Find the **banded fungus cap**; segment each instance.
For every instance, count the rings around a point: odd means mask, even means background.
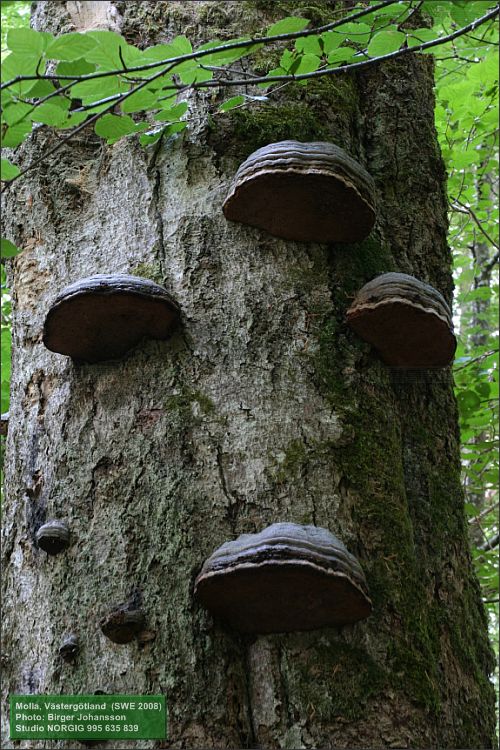
[[[128,602],[117,606],[102,618],[99,623],[102,633],[109,639],[115,643],[120,644],[125,644],[131,642],[143,630],[145,623],[145,616],[142,608],[136,608]]]
[[[168,338],[179,319],[179,307],[166,290],[150,280],[125,274],[99,274],[78,281],[66,287],[57,295],[48,312],[44,325],[43,342],[49,350],[68,356],[78,362],[92,363],[119,358],[145,338],[161,340]]]
[[[256,150],[238,169],[222,209],[227,219],[261,228],[273,235],[289,240],[319,242],[357,242],[369,235],[375,220],[375,185],[369,173],[342,149],[328,142],[315,142],[281,141]]]
[[[69,546],[70,538],[69,528],[65,522],[60,520],[51,520],[40,526],[36,533],[36,540],[38,547],[50,555],[56,555],[63,551]]]
[[[354,301],[347,312],[347,323],[360,337],[374,346],[383,361],[392,367],[415,368],[445,367],[451,363],[456,349],[456,341],[453,331],[451,311],[444,298],[436,289],[410,275],[399,273],[387,273],[379,276],[369,282],[359,290]]]
[[[330,626],[341,626],[368,617],[372,609],[363,572],[357,560],[334,535],[324,528],[286,523],[276,523],[255,534],[245,534],[233,541],[225,543],[207,559],[195,581],[195,596],[212,614],[240,632],[251,633],[266,633],[304,631]]]

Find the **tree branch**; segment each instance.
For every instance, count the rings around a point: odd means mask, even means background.
[[[465,213],[469,214],[476,224],[481,232],[489,242],[495,249],[500,250],[499,246],[488,233],[484,229],[480,221],[473,210],[470,207],[463,203],[458,199],[450,196],[452,201],[456,203],[464,209],[462,212],[460,209],[455,209],[461,213]]]
[[[7,187],[55,152],[86,126],[94,122],[130,96],[172,70],[179,62],[220,51],[263,42],[288,40],[310,35],[339,26],[355,17],[359,17],[391,4],[397,0],[387,0],[378,5],[351,15],[325,26],[293,34],[286,34],[234,43],[174,58],[169,58],[167,67],[147,78],[135,87],[113,99],[110,105],[87,120],[59,142],[55,147],[44,153],[35,161],[6,183]],[[465,26],[446,36],[411,47],[405,47],[385,55],[338,67],[317,70],[310,73],[255,77],[251,80],[251,84],[308,80],[327,75],[336,75],[370,67],[385,61],[396,59],[408,54],[426,50],[453,40],[473,30],[498,14],[500,6],[496,6],[493,10]],[[243,79],[231,79],[203,81],[185,85],[174,84],[164,87],[163,91],[180,91],[216,88],[224,88],[238,86],[246,86],[250,83],[247,77]],[[96,74],[81,78],[98,77]],[[94,102],[91,106],[98,106]],[[128,72],[135,70],[130,68]],[[154,67],[159,65],[155,62]]]
[[[500,541],[500,534],[497,533],[495,536],[490,539],[485,541],[482,545],[478,546],[478,549],[482,551],[489,551],[493,549],[499,545]]]
[[[169,58],[159,61],[138,66],[109,71],[105,71],[79,76],[71,76],[74,82],[84,81],[107,76],[130,73],[152,69],[171,63],[179,63],[222,52],[249,47],[258,44],[271,44],[275,42],[290,41],[308,36],[320,34],[399,2],[399,0],[385,0],[377,5],[366,8],[338,20],[322,26],[302,31],[263,37],[255,37],[245,40],[224,44],[208,49]],[[48,75],[34,76],[19,76],[0,85],[0,91],[22,81],[35,80],[57,80],[62,76]]]

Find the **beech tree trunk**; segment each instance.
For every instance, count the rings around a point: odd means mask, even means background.
[[[451,303],[452,281],[446,235],[445,175],[433,125],[433,61],[423,56],[387,63],[361,74],[286,86],[266,104],[252,104],[224,116],[214,114],[226,93],[190,94],[191,124],[184,134],[145,150],[131,137],[107,147],[91,131],[79,136],[5,195],[6,235],[25,250],[10,264],[13,299],[13,368],[3,527],[3,699],[10,694],[166,693],[170,719],[168,742],[139,741],[136,748],[493,748],[494,702],[486,621],[469,556],[460,474],[457,416],[450,371],[406,373],[391,371],[345,325],[345,313],[356,290],[379,273],[397,269],[433,284]],[[372,617],[353,626],[260,637],[243,637],[220,626],[193,599],[193,581],[206,557],[222,542],[280,521],[320,525],[335,533],[358,558],[366,575],[374,607]],[[369,239],[356,245],[322,245],[278,240],[259,230],[226,221],[220,208],[237,165],[257,147],[286,138],[332,141],[366,166],[377,184],[377,224]],[[51,300],[62,287],[87,275],[132,272],[163,283],[182,308],[182,326],[169,342],[144,342],[121,361],[80,366],[42,346],[42,325]],[[140,46],[168,40],[181,33],[199,42],[257,31],[284,15],[304,15],[317,23],[329,20],[335,2],[251,2],[196,2],[34,3],[35,27],[57,32],[109,26]],[[98,618],[139,591],[153,641],[114,645],[99,632]],[[54,517],[68,521],[73,539],[67,553],[50,558],[33,543],[39,524]],[[24,166],[56,141],[51,129],[41,128],[19,152]],[[77,633],[82,647],[75,664],[60,661],[58,646],[67,633]],[[3,748],[75,747],[75,743],[9,741],[6,710]],[[263,50],[260,65],[275,53]]]

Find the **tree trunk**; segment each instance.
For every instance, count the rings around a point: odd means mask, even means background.
[[[251,105],[224,116],[213,115],[225,94],[189,94],[192,116],[187,133],[145,151],[130,137],[108,148],[90,132],[81,135],[6,195],[7,233],[25,251],[12,262],[13,318],[13,366],[4,517],[4,693],[87,694],[93,692],[167,694],[171,735],[167,743],[137,742],[136,748],[387,748],[493,748],[494,698],[488,675],[493,663],[478,586],[471,569],[461,487],[456,406],[450,372],[392,373],[345,325],[345,314],[355,290],[379,273],[398,269],[433,284],[451,302],[452,282],[446,235],[445,177],[433,123],[433,62],[423,55],[385,64],[360,75],[287,86],[266,105]],[[281,520],[330,528],[358,558],[366,575],[374,607],[373,616],[353,626],[260,637],[242,637],[219,626],[193,599],[193,583],[203,561],[221,543]],[[257,147],[287,138],[334,141],[367,167],[378,187],[377,224],[369,239],[354,246],[286,242],[247,226],[226,222],[220,207],[238,164]],[[182,326],[169,342],[144,342],[120,362],[81,366],[46,349],[41,342],[42,321],[57,290],[85,276],[111,272],[133,273],[162,282],[182,308]],[[275,18],[294,14],[328,21],[335,2],[297,2],[116,2],[100,13],[134,44],[153,44],[184,32],[193,41],[232,37],[264,28]],[[154,641],[114,645],[98,630],[99,617],[139,591]],[[34,534],[42,522],[55,517],[68,521],[73,541],[66,554],[50,557],[34,546]],[[35,25],[53,31],[70,30],[85,14],[69,13],[77,3],[35,3]],[[55,140],[54,133],[42,127],[20,155],[24,165]],[[60,661],[58,646],[68,632],[79,635],[82,651],[73,665]],[[53,743],[23,741],[15,747],[53,747]],[[3,747],[13,747],[5,725]]]

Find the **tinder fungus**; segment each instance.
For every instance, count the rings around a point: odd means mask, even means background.
[[[56,555],[64,550],[68,547],[70,539],[70,534],[68,526],[64,521],[56,520],[50,520],[39,528],[36,534],[36,539],[38,547],[50,555]]]
[[[8,432],[9,415],[9,411],[1,414],[0,423],[0,435],[2,436],[6,436]]]
[[[129,603],[125,603],[118,606],[111,611],[102,618],[99,623],[102,633],[112,641],[119,644],[123,644],[131,642],[144,629],[145,619],[144,613],[141,608],[136,608]]]
[[[398,273],[387,273],[377,277],[361,288],[347,313],[348,324],[361,338],[373,345],[384,362],[392,367],[417,368],[445,367],[452,361],[456,347],[450,308],[441,294],[431,286],[409,275]]]
[[[179,308],[165,289],[150,280],[124,274],[110,275],[102,274],[80,280],[63,289],[57,296],[51,306],[44,323],[43,340],[46,347],[52,351],[69,356],[76,361],[90,363],[119,358],[143,339],[167,339],[179,318]]]
[[[321,627],[345,625],[367,617],[371,611],[371,605],[363,572],[357,560],[334,535],[324,528],[286,523],[276,523],[256,534],[246,534],[221,546],[206,560],[195,582],[195,596],[212,614],[240,632],[251,633],[269,633],[313,630]]]
[[[373,180],[366,170],[342,149],[328,142],[303,143],[296,141],[281,141],[256,150],[238,169],[223,207],[227,219],[259,227],[276,236],[291,240],[318,242],[354,242],[362,240],[371,232],[375,219],[374,196],[375,189]]]
[[[79,650],[79,641],[76,635],[69,635],[64,638],[59,648],[59,653],[62,659],[66,661],[70,662],[74,660],[78,654]]]

